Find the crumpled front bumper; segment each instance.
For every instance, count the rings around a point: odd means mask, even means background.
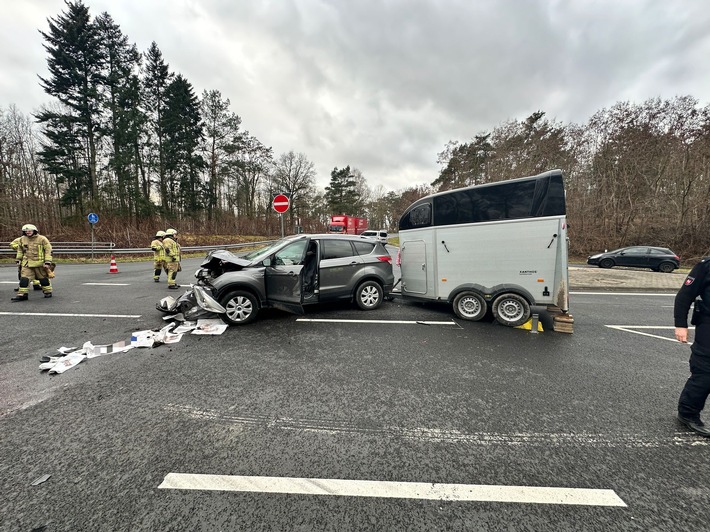
[[[197,285],[190,285],[190,289],[177,298],[171,296],[167,296],[161,299],[156,305],[156,309],[167,314],[175,314],[182,313],[186,320],[190,320],[205,316],[207,314],[223,314],[227,310],[202,287]]]

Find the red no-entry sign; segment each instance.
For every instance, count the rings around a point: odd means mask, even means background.
[[[286,212],[289,208],[290,202],[288,197],[282,194],[280,194],[274,197],[273,203],[273,207],[276,212],[281,214]]]

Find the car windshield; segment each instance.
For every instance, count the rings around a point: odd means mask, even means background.
[[[285,243],[290,242],[293,238],[286,238],[273,242],[249,252],[244,254],[240,256],[241,258],[255,262],[259,262],[276,250],[283,246]]]

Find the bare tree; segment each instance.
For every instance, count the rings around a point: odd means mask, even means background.
[[[275,161],[273,171],[275,185],[279,187],[279,192],[286,194],[290,199],[290,207],[289,211],[291,225],[293,225],[295,216],[300,216],[305,209],[305,204],[308,193],[313,190],[316,173],[314,164],[302,153],[295,154],[292,150],[287,153],[283,154]]]

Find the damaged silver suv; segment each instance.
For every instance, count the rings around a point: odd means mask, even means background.
[[[342,300],[354,301],[364,311],[378,308],[391,291],[394,283],[392,260],[384,245],[369,238],[351,235],[318,234],[314,235],[300,234],[282,239],[245,254],[237,255],[225,250],[210,251],[196,273],[197,283],[178,299],[164,298],[157,306],[158,310],[169,313],[182,312],[188,320],[199,311],[217,313],[228,324],[241,325],[255,321],[260,308],[273,307],[303,315],[303,305]]]

